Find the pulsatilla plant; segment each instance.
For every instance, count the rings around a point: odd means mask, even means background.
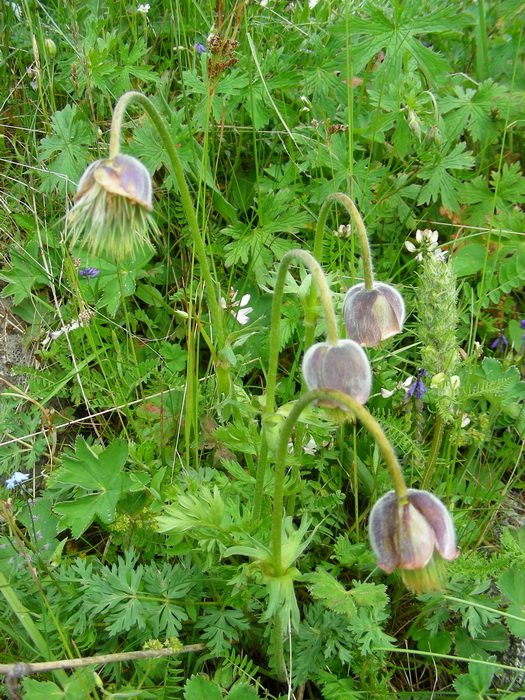
[[[444,560],[451,561],[459,556],[459,552],[456,548],[456,536],[451,516],[442,502],[430,492],[409,488],[405,497],[396,496],[395,490],[388,492],[375,504],[370,514],[369,527],[370,541],[377,558],[377,565],[387,573],[392,573],[396,568],[401,570],[404,583],[411,590],[418,593],[443,589]]]
[[[151,246],[149,233],[153,226],[150,213],[153,209],[151,176],[143,164],[135,158],[125,154],[117,154],[112,158],[97,160],[88,167],[80,179],[73,209],[69,214],[68,220],[72,227],[72,244],[80,241],[96,254],[105,252],[115,258],[128,259],[136,252],[137,246]]]
[[[74,206],[67,218],[72,227],[71,243],[79,242],[95,253],[108,256],[118,263],[128,260],[136,251],[138,246],[151,246],[150,233],[155,228],[150,215],[153,208],[151,177],[144,165],[135,158],[120,153],[120,140],[125,112],[131,103],[136,103],[145,110],[157,131],[173,169],[195,250],[205,283],[205,292],[214,329],[215,346],[210,348],[215,366],[219,392],[226,394],[230,391],[229,364],[223,315],[221,307],[219,286],[213,278],[204,240],[176,148],[165,122],[149,98],[139,92],[126,92],[118,101],[113,112],[110,137],[109,158],[93,162],[84,173],[79,183]]]
[[[380,568],[389,573],[399,568],[408,587],[417,592],[440,590],[443,586],[443,560],[452,560],[458,556],[452,519],[445,506],[431,493],[407,488],[395,453],[382,429],[364,406],[370,395],[372,378],[369,362],[361,345],[375,345],[401,330],[406,310],[401,295],[393,287],[373,281],[368,239],[360,216],[352,201],[344,195],[331,196],[322,208],[320,218],[322,228],[326,219],[326,208],[334,199],[343,202],[357,226],[365,259],[365,284],[352,289],[347,296],[345,322],[351,317],[349,339],[340,340],[329,287],[323,272],[315,257],[303,250],[292,250],[285,254],[279,267],[274,294],[270,338],[270,357],[265,412],[262,426],[273,415],[277,365],[280,312],[287,268],[293,260],[302,263],[311,270],[315,289],[320,297],[326,325],[326,341],[311,345],[306,351],[303,362],[303,376],[309,391],[296,402],[281,427],[275,452],[275,466],[272,514],[272,542],[269,555],[261,557],[257,548],[245,553],[263,562],[270,603],[265,619],[273,618],[273,647],[278,675],[284,679],[286,675],[283,644],[286,622],[283,618],[283,611],[288,611],[297,621],[297,611],[291,600],[293,596],[293,581],[299,578],[295,558],[283,557],[284,538],[283,519],[294,515],[286,512],[284,501],[284,482],[289,440],[302,411],[312,403],[328,408],[328,417],[335,418],[334,411],[345,418],[357,418],[372,435],[384,457],[394,488],[373,507],[370,523],[370,540]],[[264,431],[256,481],[254,504],[254,521],[259,519],[268,447]],[[322,249],[322,235],[316,238],[316,250]],[[297,557],[305,546],[301,537],[301,545],[296,552]]]

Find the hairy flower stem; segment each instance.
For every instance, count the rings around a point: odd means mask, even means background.
[[[280,431],[275,464],[274,491],[272,518],[272,554],[273,576],[278,578],[284,575],[282,556],[282,540],[284,509],[284,483],[290,436],[301,414],[311,403],[321,400],[328,400],[345,406],[351,410],[368,431],[376,442],[385,460],[400,506],[408,504],[408,492],[396,454],[382,429],[366,408],[357,402],[345,393],[329,389],[317,389],[301,396],[288,415]],[[274,651],[276,659],[284,663],[283,642],[283,634],[280,626],[279,615],[274,617]]]
[[[149,98],[138,92],[131,91],[126,93],[118,100],[113,113],[110,138],[110,159],[120,152],[120,138],[123,120],[126,110],[131,103],[138,103],[149,116],[159,135],[169,157],[179,189],[182,202],[205,283],[205,292],[209,308],[216,340],[217,352],[217,361],[216,368],[219,392],[229,394],[229,364],[222,354],[225,349],[225,333],[217,286],[213,278],[206,251],[205,242],[200,229],[195,211],[179,157],[174,144],[164,120]]]
[[[270,336],[270,348],[263,422],[262,439],[257,468],[252,519],[255,523],[260,517],[262,508],[263,488],[268,455],[268,446],[265,431],[265,419],[274,414],[275,392],[276,386],[280,343],[279,338],[283,296],[288,268],[293,261],[301,262],[310,270],[314,279],[314,288],[318,291],[323,308],[327,329],[327,339],[329,343],[336,344],[339,338],[337,322],[332,304],[330,290],[321,266],[311,254],[300,249],[294,249],[284,254],[278,269],[272,305]]]
[[[365,288],[370,291],[373,287],[373,267],[370,246],[366,229],[362,218],[353,200],[345,194],[339,192],[328,195],[321,206],[316,228],[313,253],[315,259],[320,263],[322,262],[322,252],[326,223],[330,209],[334,203],[339,203],[346,209],[357,231],[363,262]],[[316,316],[314,308],[315,289],[311,289],[308,299],[305,326],[304,350],[308,349],[314,342]],[[296,429],[295,451],[297,455],[300,453],[306,428],[304,424],[300,424]],[[292,506],[296,498],[292,498],[291,502]]]
[[[283,575],[281,551],[284,481],[288,451],[288,444],[292,431],[302,412],[306,408],[314,401],[327,400],[343,405],[355,415],[368,431],[376,442],[385,460],[400,505],[408,503],[406,486],[398,459],[390,443],[380,426],[365,407],[357,402],[345,393],[330,389],[317,389],[301,396],[291,410],[281,428],[276,456],[272,525],[272,546],[274,575],[278,577]]]
[[[367,232],[362,218],[356,206],[350,197],[343,193],[336,192],[327,196],[321,207],[317,224],[314,242],[314,249],[313,253],[315,258],[320,261],[321,257],[325,226],[328,215],[331,205],[335,202],[340,203],[347,211],[356,230],[359,240],[363,263],[364,280],[365,288],[368,292],[373,289],[373,267],[370,246]]]

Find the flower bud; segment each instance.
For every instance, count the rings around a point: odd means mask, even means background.
[[[152,201],[152,182],[148,171],[140,161],[133,157],[118,153],[114,158],[97,160],[89,166],[81,177],[75,197],[75,205],[67,217],[73,229],[72,244],[80,240],[96,254],[105,252],[120,260],[127,260],[135,251],[137,244],[151,246],[149,235],[150,230],[153,226],[149,214],[153,208]]]
[[[334,345],[324,342],[312,345],[305,353],[303,363],[303,373],[306,384],[310,390],[321,388],[334,389],[347,394],[360,404],[365,404],[370,395],[372,380],[371,368],[365,352],[358,344],[351,340],[340,340]],[[322,404],[348,411],[347,407],[331,402],[324,402]]]
[[[401,294],[392,286],[382,283],[374,283],[373,290],[366,290],[365,285],[361,283],[350,288],[345,297],[343,304],[343,316],[348,338],[353,340],[366,347],[375,347],[382,341],[400,332],[402,328],[405,316],[405,306]]]
[[[387,573],[391,573],[397,568],[401,570],[404,583],[411,590],[418,593],[443,589],[444,559],[450,561],[460,555],[456,547],[456,537],[452,519],[447,509],[439,499],[429,492],[415,489],[408,489],[408,503],[400,503],[395,491],[389,491],[372,508],[369,524],[370,542],[377,559],[377,565]]]
[[[52,60],[56,57],[57,49],[55,42],[50,38],[46,38],[44,41],[44,45],[50,59]]]

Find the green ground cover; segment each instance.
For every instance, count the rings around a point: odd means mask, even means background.
[[[525,656],[524,352],[525,208],[525,5],[522,0],[435,3],[419,2],[156,0],[148,3],[0,0],[0,282],[0,670],[6,681],[0,696],[8,698],[158,698],[196,700],[407,698],[524,698]]]

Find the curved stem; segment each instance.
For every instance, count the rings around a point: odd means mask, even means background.
[[[313,402],[321,400],[329,401],[346,406],[359,420],[368,431],[376,442],[385,460],[400,505],[407,503],[407,489],[397,457],[383,430],[365,407],[343,392],[329,389],[316,389],[301,396],[290,412],[281,429],[276,456],[272,521],[272,557],[274,576],[278,577],[283,575],[282,557],[282,532],[284,483],[289,441],[293,428],[303,410]]]
[[[253,521],[258,520],[261,513],[264,481],[268,452],[268,447],[265,433],[264,418],[272,414],[274,409],[280,342],[279,343],[282,306],[287,270],[292,261],[297,260],[304,264],[311,272],[322,303],[327,329],[327,338],[329,343],[336,344],[339,338],[337,322],[331,299],[331,295],[329,287],[321,267],[311,254],[300,249],[294,249],[286,253],[281,260],[277,273],[272,306],[269,346],[269,360],[263,422],[262,439],[258,462],[254,495]],[[314,329],[310,332],[313,338]]]
[[[114,109],[111,127],[109,155],[111,159],[120,152],[120,138],[123,120],[126,110],[131,103],[137,103],[145,110],[156,129],[166,150],[179,188],[181,199],[205,283],[205,291],[216,339],[219,357],[219,364],[217,368],[219,389],[227,394],[229,383],[226,367],[220,353],[225,347],[225,334],[221,309],[216,285],[212,275],[206,252],[205,242],[200,229],[195,211],[178,154],[165,122],[149,98],[138,92],[131,91],[124,94],[118,101]]]
[[[345,194],[337,192],[327,196],[322,205],[319,215],[314,242],[314,257],[320,261],[322,252],[322,245],[324,237],[324,231],[329,211],[332,203],[337,202],[341,204],[347,211],[356,229],[359,240],[363,263],[365,289],[369,291],[373,289],[373,267],[370,247],[367,232],[362,218],[357,208],[352,199]]]

